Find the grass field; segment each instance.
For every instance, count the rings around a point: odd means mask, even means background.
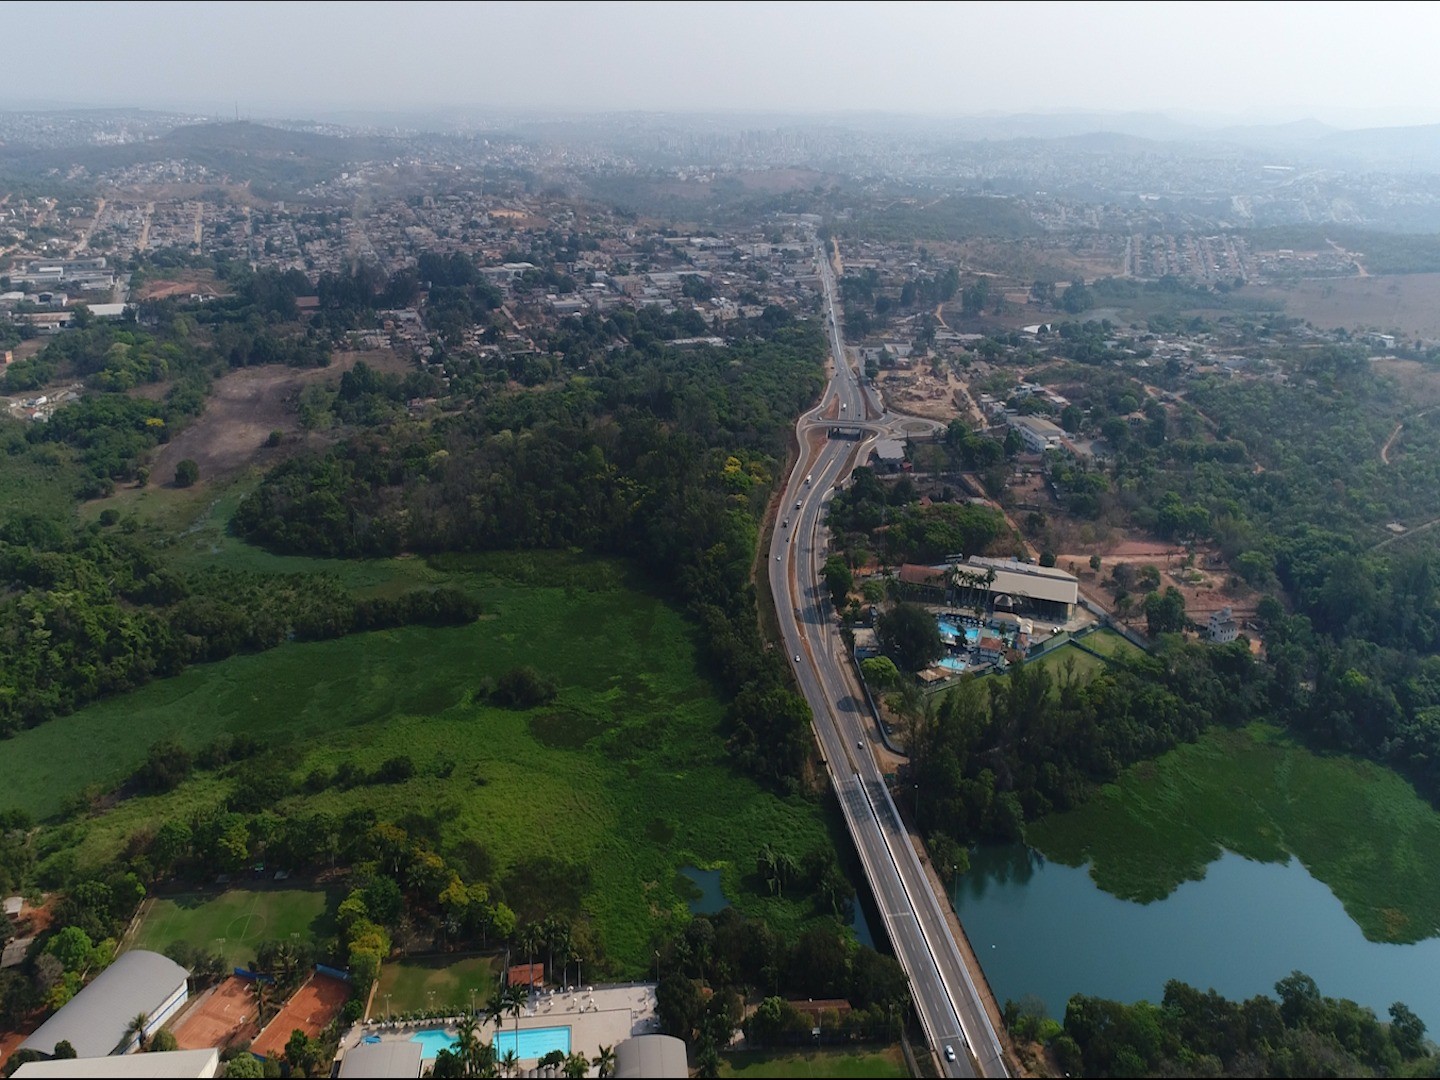
[[[1199,879],[1223,848],[1259,861],[1281,861],[1291,854],[1333,891],[1370,940],[1407,943],[1433,936],[1440,924],[1440,813],[1418,797],[1406,780],[1375,764],[1347,757],[1317,755],[1291,741],[1274,728],[1258,725],[1240,731],[1216,730],[1153,761],[1134,766],[1080,809],[1044,819],[1028,827],[1026,840],[1048,857],[1076,867],[1089,859],[1096,884],[1117,896],[1143,902],[1168,896],[1182,881]]]
[[[1088,648],[1103,655],[1115,657],[1127,657],[1141,655],[1143,651],[1120,634],[1110,628],[1100,628],[1077,639]]]
[[[230,889],[218,895],[190,894],[153,900],[134,939],[133,947],[161,952],[176,941],[223,954],[228,966],[246,966],[254,960],[256,947],[267,940],[298,939],[312,942],[335,932],[326,916],[331,902],[324,891],[299,889]]]
[[[383,1017],[389,1012],[397,1014],[453,1006],[458,1009],[469,1008],[471,1001],[481,1006],[494,996],[499,975],[499,968],[489,957],[473,957],[457,960],[452,957],[441,957],[433,959],[409,958],[384,965],[372,1001],[372,1016]]]
[[[897,1046],[883,1050],[867,1051],[843,1049],[821,1049],[789,1052],[773,1051],[752,1051],[721,1054],[720,1076],[753,1077],[836,1077],[855,1078],[908,1077],[902,1053]]]
[[[773,796],[730,769],[721,729],[724,708],[698,670],[691,627],[673,608],[633,585],[623,563],[546,553],[527,553],[410,564],[469,587],[485,605],[486,617],[461,629],[406,628],[276,649],[203,666],[22,733],[5,744],[7,783],[0,791],[0,808],[22,807],[38,817],[53,816],[88,785],[112,787],[134,771],[154,741],[169,736],[195,748],[224,733],[248,732],[282,753],[293,780],[348,760],[369,769],[392,755],[409,755],[418,769],[410,782],[291,795],[281,808],[303,812],[369,808],[388,821],[414,816],[433,822],[442,849],[477,841],[492,858],[497,874],[542,856],[589,869],[581,901],[618,973],[640,974],[649,967],[652,933],[689,914],[673,883],[684,865],[721,868],[724,892],[741,910],[765,914],[780,933],[795,931],[807,914],[800,901],[769,897],[754,877],[756,853],[767,842],[800,856],[830,842],[818,804]],[[102,866],[138,832],[214,807],[225,798],[231,781],[203,773],[167,795],[124,800],[106,813],[69,822],[58,834],[41,876]],[[527,713],[491,707],[475,699],[476,684],[521,663],[532,664],[560,683],[555,703]]]
[[[1072,664],[1076,675],[1084,681],[1108,667],[1104,660],[1076,647],[1070,642],[1050,651],[1037,660],[1030,661],[1041,667],[1048,669],[1053,677],[1058,681],[1068,667]]]

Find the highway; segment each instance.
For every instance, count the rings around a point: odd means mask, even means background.
[[[849,475],[854,440],[827,440],[812,459],[810,451],[811,428],[858,424],[866,431],[859,453],[892,428],[892,421],[852,371],[845,352],[832,266],[818,242],[815,249],[825,292],[825,317],[836,371],[819,404],[796,422],[800,454],[786,487],[777,524],[768,561],[771,585],[785,647],[810,708],[826,766],[895,952],[909,978],[913,997],[924,1028],[946,1076],[1007,1076],[999,1042],[946,921],[946,913],[931,888],[870,749],[879,735],[864,703],[853,696],[845,669],[848,662],[819,574],[827,553],[826,507],[837,483]],[[947,1060],[946,1047],[953,1049],[955,1061]]]

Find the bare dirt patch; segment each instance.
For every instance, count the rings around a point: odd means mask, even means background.
[[[272,366],[238,369],[219,379],[202,415],[158,451],[151,471],[158,480],[169,481],[177,464],[187,458],[197,462],[202,482],[228,476],[278,451],[262,446],[272,430],[289,438],[301,434],[296,398],[308,384],[334,385],[343,373],[362,359],[370,366],[391,371],[409,370],[409,362],[386,349],[381,351],[337,353],[327,368],[306,369]]]
[[[1372,368],[1379,376],[1393,380],[1399,386],[1404,400],[1414,406],[1423,407],[1440,404],[1440,370],[1417,361],[1386,357],[1377,357],[1372,362]]]
[[[137,293],[137,299],[143,300],[195,295],[210,297],[217,297],[223,295],[221,286],[210,271],[198,271],[180,277],[147,282]]]
[[[1353,278],[1308,280],[1244,290],[1246,295],[1283,301],[1286,314],[1307,320],[1322,328],[1374,327],[1383,332],[1399,331],[1402,336],[1440,337],[1440,273],[1405,275],[1379,275]]]
[[[927,367],[920,369],[882,371],[877,380],[887,404],[896,411],[945,423],[960,416],[979,421],[980,417],[966,389],[965,383],[947,370],[943,378],[937,379]]]

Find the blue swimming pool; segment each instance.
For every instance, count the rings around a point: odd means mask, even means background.
[[[497,1056],[502,1058],[513,1048],[519,1061],[536,1060],[553,1051],[560,1051],[568,1056],[571,1048],[571,1028],[567,1026],[519,1030],[518,1035],[514,1030],[498,1032],[493,1042]]]
[[[943,668],[954,671],[961,672],[968,670],[968,665],[966,661],[962,659],[954,657],[945,657],[938,661],[938,665]]]
[[[458,1043],[457,1037],[442,1029],[428,1029],[417,1032],[411,1037],[410,1041],[420,1043],[422,1047],[422,1061],[428,1061],[433,1060],[441,1050],[450,1050]]]
[[[513,1048],[519,1060],[537,1060],[552,1051],[558,1050],[568,1055],[571,1047],[571,1027],[564,1026],[520,1030],[518,1034],[513,1030],[498,1032],[493,1041],[496,1055],[502,1058]],[[456,1036],[443,1029],[427,1029],[415,1033],[410,1040],[422,1044],[422,1061],[432,1061],[441,1050],[453,1049],[459,1043]]]

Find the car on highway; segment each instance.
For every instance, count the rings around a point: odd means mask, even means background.
[[[788,518],[782,520],[782,528],[789,528],[789,523]]]
[[[857,749],[864,749],[864,743],[863,739],[857,739]]]
[[[954,1062],[956,1059],[956,1055],[952,1045],[946,1045],[944,1048],[945,1059],[950,1062]]]

